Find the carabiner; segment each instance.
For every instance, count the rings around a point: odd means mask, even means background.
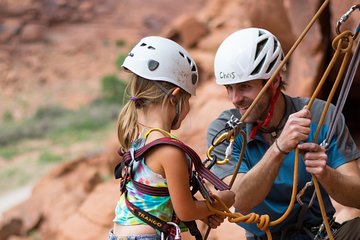
[[[336,28],[336,33],[339,34],[341,33],[340,28],[340,27],[349,17],[351,13],[357,9],[359,9],[360,11],[360,4],[356,4],[358,5],[354,5],[337,21]],[[355,30],[355,32],[353,36],[353,39],[357,39],[356,38],[360,31],[360,23],[359,23]]]

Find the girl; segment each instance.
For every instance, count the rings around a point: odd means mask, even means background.
[[[191,95],[195,95],[195,91],[198,81],[198,72],[194,61],[183,47],[168,39],[156,36],[143,38],[128,55],[123,64],[123,68],[133,74],[133,78],[129,83],[131,97],[129,101],[123,108],[119,115],[118,122],[118,138],[123,151],[136,150],[158,139],[169,138],[177,138],[169,132],[179,128],[190,109],[189,100]],[[146,152],[141,160],[133,163],[130,173],[133,181],[126,181],[124,188],[126,194],[122,194],[115,210],[114,228],[109,234],[109,240],[130,239],[144,239],[155,240],[160,239],[161,233],[152,226],[158,226],[158,221],[153,219],[160,219],[165,222],[172,222],[173,212],[181,221],[189,221],[197,219],[205,219],[213,214],[208,208],[205,201],[195,201],[190,191],[189,174],[189,163],[187,156],[181,148],[169,145],[160,145]],[[158,188],[167,188],[170,196],[156,196],[142,193],[133,182]],[[229,207],[234,203],[234,193],[227,190],[218,193],[219,198]],[[209,219],[209,226],[216,228],[223,220],[214,216]],[[214,206],[220,208],[219,201],[214,201]],[[135,213],[133,208],[140,209],[140,213]]]

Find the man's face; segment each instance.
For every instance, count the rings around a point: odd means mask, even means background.
[[[244,115],[247,110],[250,106],[261,90],[265,84],[265,80],[260,79],[258,80],[253,80],[241,83],[226,85],[225,86],[227,90],[228,96],[236,108],[240,111],[241,115]],[[248,116],[243,122],[251,122],[264,121],[266,118],[270,104],[271,98],[271,94],[268,89],[262,97],[261,97],[256,105],[252,110]]]

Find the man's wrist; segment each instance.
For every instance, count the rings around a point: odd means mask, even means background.
[[[278,151],[282,154],[285,155],[289,154],[289,152],[288,152],[282,149],[284,148],[280,147],[278,142],[276,138],[275,140],[275,146]]]

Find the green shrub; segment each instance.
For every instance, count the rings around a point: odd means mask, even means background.
[[[118,39],[118,41],[117,39],[115,43],[117,47],[121,47],[125,46],[126,43],[125,40],[121,39]]]
[[[120,53],[116,59],[115,65],[120,69],[124,61],[127,56],[127,55],[122,53],[121,55]]]
[[[13,122],[14,120],[13,114],[9,111],[6,111],[3,115],[3,121],[6,122]]]
[[[117,102],[123,104],[124,96],[125,95],[126,83],[123,81],[119,80],[119,78],[115,75],[105,75],[101,80],[102,89],[102,93],[104,98],[105,99]]]
[[[41,154],[39,157],[38,161],[41,163],[49,163],[58,162],[64,159],[63,158],[63,157],[59,155],[53,153],[46,150],[42,153]]]

